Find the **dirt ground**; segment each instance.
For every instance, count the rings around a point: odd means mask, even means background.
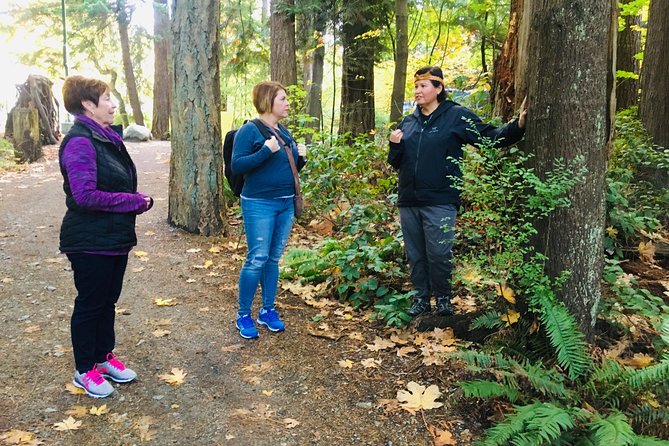
[[[465,445],[482,427],[462,412],[472,413],[458,402],[451,370],[438,364],[425,365],[426,351],[452,348],[453,340],[441,332],[426,337],[407,330],[395,333],[342,305],[312,301],[308,289],[283,290],[276,303],[289,327],[284,333],[272,334],[262,328],[259,340],[242,340],[234,326],[237,276],[245,251],[234,231],[230,238],[204,238],[174,229],[167,224],[169,142],[129,143],[128,148],[138,167],[140,191],[155,197],[155,208],[137,219],[138,245],[130,257],[124,288],[117,310],[117,355],[139,374],[138,382],[118,386],[111,397],[98,400],[72,392],[69,386],[74,368],[69,335],[69,323],[75,292],[68,260],[58,252],[58,233],[65,206],[55,147],[47,148],[45,158],[21,172],[0,175],[0,444],[93,445],[356,445],[435,445],[434,434],[443,435],[447,444]],[[396,396],[410,381],[439,387],[445,406],[412,414],[398,407]],[[181,384],[168,384],[160,377],[173,373],[187,373]],[[306,234],[296,227],[295,238]]]

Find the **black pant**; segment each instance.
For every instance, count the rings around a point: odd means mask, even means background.
[[[114,323],[115,319],[115,305],[121,293],[123,279],[129,255],[103,255],[80,253],[66,255],[71,263],[74,274],[74,281],[78,294],[75,300],[74,308],[71,320],[71,335],[76,369],[80,373],[84,373],[92,369],[95,363],[104,362],[108,353],[114,349],[115,343]]]

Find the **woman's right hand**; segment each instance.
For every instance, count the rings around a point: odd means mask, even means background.
[[[403,133],[401,129],[397,129],[392,132],[391,133],[389,137],[389,141],[393,143],[400,143],[403,136]]]
[[[272,153],[276,153],[280,148],[279,144],[275,136],[272,136],[271,138],[265,141],[264,145],[265,145],[270,149]]]

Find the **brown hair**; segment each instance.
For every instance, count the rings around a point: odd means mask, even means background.
[[[287,91],[281,83],[273,81],[265,81],[259,83],[254,86],[252,94],[254,106],[259,114],[263,114],[271,111],[272,109],[273,102],[280,90]]]
[[[100,96],[109,91],[110,87],[106,82],[96,79],[88,78],[78,75],[66,77],[62,90],[65,109],[70,113],[74,115],[79,115],[84,114],[84,108],[81,102],[88,100],[92,102],[97,106]]]

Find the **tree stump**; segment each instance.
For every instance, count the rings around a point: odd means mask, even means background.
[[[22,162],[33,162],[39,159],[42,155],[42,148],[40,140],[39,113],[35,108],[29,107],[15,107],[12,112],[13,130],[14,148],[16,157]]]

